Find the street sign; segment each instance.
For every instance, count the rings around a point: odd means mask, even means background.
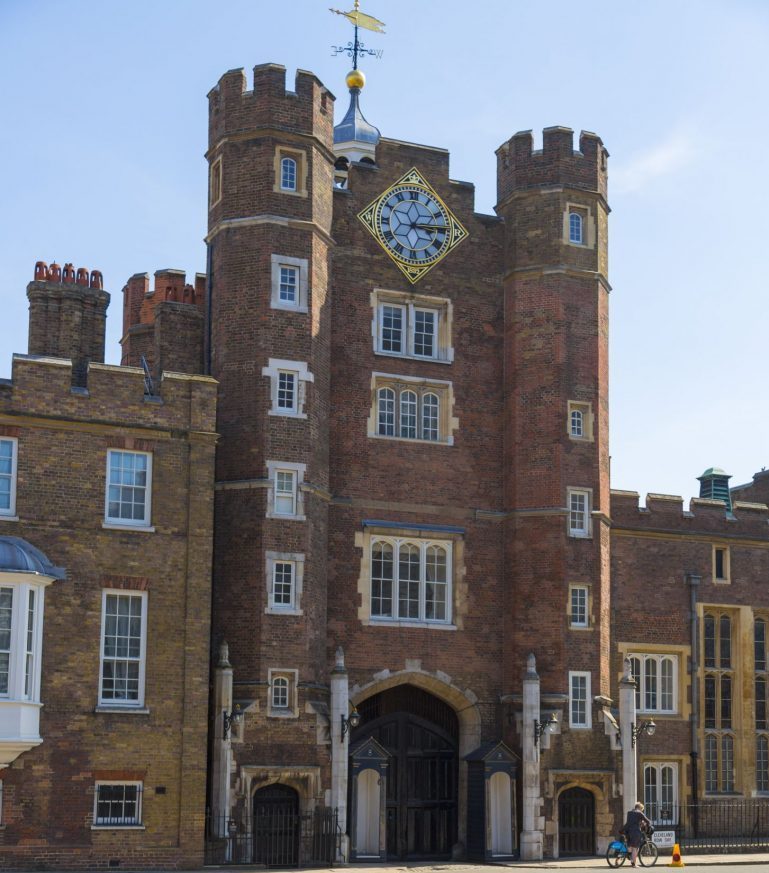
[[[672,848],[676,842],[675,837],[675,830],[655,830],[652,838],[655,844],[660,848]]]

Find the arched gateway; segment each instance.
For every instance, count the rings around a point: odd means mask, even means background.
[[[358,707],[362,720],[352,736],[351,748],[372,736],[390,755],[386,778],[385,805],[387,858],[400,860],[436,858],[449,858],[457,838],[459,721],[451,706],[427,692],[410,684],[401,684],[365,699]],[[368,824],[374,832],[376,822]]]

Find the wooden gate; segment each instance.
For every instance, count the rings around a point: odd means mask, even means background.
[[[391,859],[449,859],[457,836],[457,790],[458,756],[457,751],[458,723],[454,711],[446,704],[424,691],[408,685],[402,685],[363,701],[359,707],[363,720],[353,737],[373,736],[391,755],[387,776],[386,795],[386,835],[387,857]]]
[[[575,787],[566,790],[560,795],[558,803],[559,821],[559,856],[587,856],[595,854],[594,820],[594,798],[592,793],[585,789]]]

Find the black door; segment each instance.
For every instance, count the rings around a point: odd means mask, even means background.
[[[297,792],[290,787],[280,784],[273,784],[257,791],[254,795],[253,804],[254,824],[253,828],[254,850],[254,863],[266,865],[272,867],[280,866],[291,867],[297,866],[300,834],[300,823]]]
[[[448,859],[456,839],[457,805],[457,751],[458,723],[454,711],[440,700],[413,686],[403,685],[364,701],[359,707],[363,720],[353,736],[353,741],[373,735],[391,754],[387,775],[386,818],[387,826],[387,856],[391,859]]]
[[[594,798],[592,793],[585,789],[575,787],[564,791],[559,797],[559,856],[586,856],[595,854],[594,829]]]

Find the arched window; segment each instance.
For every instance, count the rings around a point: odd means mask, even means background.
[[[437,441],[439,436],[439,399],[437,395],[433,393],[427,393],[423,395],[422,418],[422,438],[426,440]]]
[[[272,682],[272,709],[285,709],[289,707],[289,682],[287,678],[283,677],[275,677]]]
[[[583,437],[584,431],[583,412],[580,410],[572,410],[570,419],[571,432],[571,436],[579,438]]]
[[[447,558],[445,548],[432,545],[427,547],[425,569],[425,616],[428,620],[432,619],[442,621],[446,619],[447,599]]]
[[[295,159],[290,157],[283,157],[280,164],[281,170],[281,189],[289,191],[296,191],[297,187],[297,163]]]
[[[378,434],[384,436],[395,436],[395,393],[393,389],[389,388],[381,388],[378,392]]]
[[[677,708],[677,659],[671,655],[648,654],[630,655],[631,673],[636,682],[636,709],[640,712],[675,712]]]
[[[400,436],[406,438],[417,439],[417,396],[415,392],[410,390],[401,391],[400,398]]]
[[[569,217],[569,242],[582,245],[583,241],[583,216],[576,212],[570,212]]]
[[[420,550],[416,544],[405,543],[400,545],[399,552],[398,572],[399,576],[399,598],[398,611],[401,618],[415,619],[420,617],[420,581],[421,571]]]

